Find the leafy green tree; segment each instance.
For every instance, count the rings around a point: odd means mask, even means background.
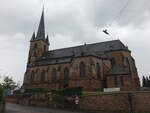
[[[150,87],[149,80],[148,76],[147,78],[146,76],[146,86],[149,87]]]
[[[148,77],[149,76],[145,76],[147,77],[143,76],[142,81],[143,87],[150,87],[150,76]]]
[[[12,77],[6,76],[5,75],[2,85],[4,88],[4,89],[8,89],[13,90],[17,87],[17,84],[13,81]]]
[[[143,77],[142,79],[142,83],[143,87],[147,87],[146,83],[146,79],[144,75]]]

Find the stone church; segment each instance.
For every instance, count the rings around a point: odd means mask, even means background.
[[[45,35],[44,10],[42,14],[37,34],[33,33],[33,35],[30,41],[30,47],[26,71],[24,75],[24,81],[22,87],[26,89],[29,88],[38,88],[59,89],[69,87],[78,86],[82,87],[85,91],[97,91],[95,90],[103,91],[104,88],[119,88],[122,90],[126,90],[138,88],[140,87],[140,83],[134,58],[131,55],[131,51],[119,40],[115,40],[109,41],[90,44],[86,44],[78,46],[53,50],[49,50],[49,37]]]

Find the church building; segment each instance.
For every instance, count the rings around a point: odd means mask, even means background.
[[[49,37],[45,35],[44,10],[42,14],[37,34],[33,33],[33,35],[30,41],[30,47],[26,71],[24,75],[23,87],[24,89],[31,88],[38,88],[59,89],[69,87],[79,86],[83,88],[83,90],[88,91],[103,91],[104,88],[119,88],[122,90],[127,90],[139,88],[140,84],[136,66],[134,58],[131,55],[131,51],[119,40],[115,40],[90,44],[86,44],[78,46],[53,50],[49,50]]]

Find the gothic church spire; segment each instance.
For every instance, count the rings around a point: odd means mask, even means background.
[[[31,39],[31,41],[35,40],[36,36],[35,38],[35,33],[34,31]]]
[[[36,38],[38,40],[45,40],[45,29],[44,16],[44,9],[43,9],[41,17],[40,22],[38,29],[37,35]]]

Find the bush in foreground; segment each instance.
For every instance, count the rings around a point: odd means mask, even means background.
[[[2,101],[3,97],[3,89],[0,89],[0,103]]]
[[[54,94],[64,96],[68,96],[81,95],[82,93],[82,88],[80,87],[70,87],[66,88],[57,90],[52,90],[52,94]]]
[[[14,94],[19,94],[32,93],[45,93],[50,92],[48,89],[44,88],[32,88],[30,89],[22,89],[16,90],[15,89]],[[22,92],[22,90],[23,90],[23,91]]]

